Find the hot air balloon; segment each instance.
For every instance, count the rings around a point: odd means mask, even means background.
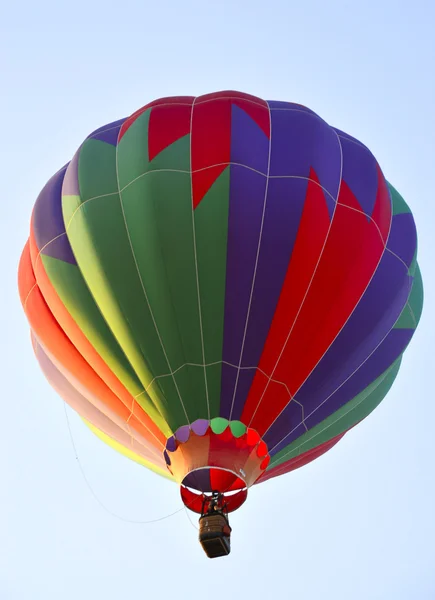
[[[242,505],[251,486],[292,471],[321,456],[375,409],[392,386],[423,309],[422,281],[417,261],[417,239],[413,216],[403,198],[385,178],[373,154],[360,141],[331,126],[306,106],[282,101],[267,101],[244,93],[225,91],[197,97],[168,97],[151,102],[127,118],[105,125],[86,138],[72,159],[50,179],[37,198],[32,215],[30,233],[19,264],[19,294],[29,322],[35,354],[49,383],[104,442],[153,471],[178,483],[185,506],[200,514],[200,540],[208,557],[230,553],[229,513]]]

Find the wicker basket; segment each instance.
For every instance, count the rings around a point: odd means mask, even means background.
[[[199,540],[205,552],[209,558],[213,558],[230,554],[230,539],[231,529],[226,518],[221,514],[215,514],[213,515],[205,515],[199,519]]]

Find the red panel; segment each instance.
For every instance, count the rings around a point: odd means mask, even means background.
[[[18,271],[18,286],[20,299],[23,306],[25,309],[25,304],[27,297],[31,290],[36,284],[35,276],[34,275],[30,257],[30,247],[29,240],[27,240],[22,252],[20,259]]]
[[[330,223],[329,213],[322,188],[318,184],[318,177],[312,168],[308,184],[305,203],[295,244],[279,300],[258,368],[267,373],[272,373],[284,346],[289,332],[296,318],[325,242]],[[243,422],[249,423],[256,408],[267,386],[268,380],[261,372],[257,371],[241,418]],[[288,403],[289,396],[284,386],[275,384],[270,392],[276,398],[278,394],[281,402]]]
[[[216,179],[230,162],[231,126],[231,101],[226,99],[217,99],[204,103],[195,104],[193,109],[191,149],[191,158],[193,197],[193,208],[197,206]]]
[[[193,200],[193,208],[196,208],[202,199],[209,190],[213,184],[225,169],[228,166],[226,165],[215,166],[192,174]]]
[[[346,322],[365,290],[380,260],[384,247],[375,223],[367,218],[365,214],[348,207],[358,203],[346,183],[342,182],[339,200],[321,259],[311,286],[285,345],[278,363],[272,374],[273,378],[286,384],[293,397],[332,343]],[[276,398],[268,386],[257,412],[251,424],[262,435],[285,407],[288,401],[282,402]]]
[[[216,439],[219,443],[225,442],[223,443],[229,442],[233,443],[234,441],[234,436],[232,432],[230,427],[226,427],[223,432],[216,434],[213,433],[210,428],[209,434],[212,439]]]
[[[148,146],[149,162],[163,150],[177,140],[185,136],[190,132],[190,128],[192,111],[191,106],[185,105],[172,104],[170,105],[164,105],[156,106],[151,110],[148,135]]]
[[[225,99],[229,99],[235,102],[239,101],[248,100],[252,103],[268,107],[267,102],[263,100],[256,96],[242,92],[233,90],[225,90],[199,96],[196,100],[194,105],[196,105],[208,102],[211,100]]]
[[[246,437],[246,444],[249,446],[253,446],[257,444],[260,440],[260,437],[257,431],[253,430],[255,429],[248,428],[245,435]]]
[[[384,243],[386,243],[390,229],[392,216],[392,203],[387,184],[381,170],[377,164],[378,180],[378,186],[375,204],[372,215],[373,219],[378,226]]]
[[[262,462],[260,466],[260,467],[262,470],[267,469],[268,466],[271,460],[271,459],[270,455],[267,455]]]
[[[259,445],[257,447],[256,452],[258,457],[264,457],[267,455],[268,449],[266,444],[264,441],[260,441]]]
[[[330,440],[276,467],[267,472],[257,480],[256,484],[263,482],[274,477],[279,476],[306,465],[319,457],[325,453],[338,443],[347,432],[345,432]]]
[[[246,112],[256,123],[263,131],[268,138],[270,138],[270,113],[269,108],[266,102],[258,100],[256,102],[245,100],[235,100],[233,103]],[[260,106],[257,102],[262,102]]]
[[[290,400],[290,394],[285,386],[273,380],[266,380],[262,387],[261,394],[255,398],[249,394],[248,403],[245,407],[241,420],[245,422],[245,412],[252,409],[252,414],[247,422],[251,424],[262,436],[274,419],[281,407],[286,406]],[[264,406],[267,402],[269,405],[266,412],[267,416],[271,421],[264,419]],[[261,424],[259,430],[258,426],[259,422]]]
[[[162,98],[152,101],[136,111],[129,117],[125,121],[122,125],[119,132],[118,141],[120,140],[135,120],[148,109],[154,106],[158,106],[168,104],[183,104],[191,106],[194,100],[194,97],[186,96],[181,96],[179,97],[172,97]]]
[[[217,490],[224,492],[234,489],[241,489],[247,486],[245,483],[233,473],[220,469],[210,468],[210,480],[212,489]]]
[[[258,97],[233,91],[223,91],[201,96],[196,99],[192,97],[173,97],[158,99],[146,105],[131,115],[122,125],[119,135],[119,141],[135,120],[148,109],[155,107],[151,112],[150,118],[148,148],[150,160],[170,144],[189,133],[191,126],[191,107],[194,102],[192,126],[191,155],[192,161],[191,168],[194,173],[192,177],[193,195],[193,207],[196,207],[230,161],[231,135],[231,108],[232,102],[240,107],[252,118],[268,137],[270,137],[270,115],[267,103]]]

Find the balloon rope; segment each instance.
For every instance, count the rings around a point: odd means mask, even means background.
[[[199,529],[193,522],[190,516],[186,505],[184,505],[185,512],[188,519],[193,528],[198,531]]]
[[[67,410],[66,404],[64,401],[64,410],[71,442],[75,457],[77,463],[84,481],[88,489],[95,500],[99,504],[101,508],[113,517],[124,522],[135,524],[152,524],[169,518],[179,513],[185,509],[185,505],[181,508],[171,513],[161,517],[146,521],[132,520],[123,517],[113,512],[105,506],[95,493],[85,473],[80,461],[75,443]]]

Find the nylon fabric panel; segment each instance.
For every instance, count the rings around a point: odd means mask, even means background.
[[[105,319],[145,389],[150,385],[154,377],[168,373],[168,364],[153,319],[137,266],[136,259],[125,220],[124,209],[117,188],[116,176],[112,180],[112,187],[108,187],[107,178],[103,187],[105,194],[94,196],[98,191],[98,170],[90,170],[88,164],[93,161],[103,167],[104,172],[116,172],[116,148],[103,147],[101,143],[91,141],[84,156],[80,158],[79,165],[80,187],[82,203],[69,222],[68,235],[82,274]],[[158,386],[154,386],[150,393],[141,395],[140,401],[155,422],[162,423],[162,418],[172,428],[179,412],[186,418],[181,406],[171,410]],[[87,165],[81,178],[81,162]],[[149,341],[146,347],[142,345],[143,338]],[[116,245],[111,241],[116,238]]]
[[[132,426],[121,419],[100,400],[95,397],[88,399],[76,382],[70,382],[56,365],[54,360],[46,353],[40,343],[34,337],[33,344],[36,356],[43,372],[54,389],[65,401],[72,408],[96,427],[125,446],[136,450],[144,458],[163,466],[164,462],[162,457],[161,448],[157,439],[151,437],[149,442],[135,430]]]
[[[310,430],[305,432],[293,442],[284,446],[279,452],[271,450],[272,459],[267,471],[271,471],[279,465],[285,465],[298,456],[321,445],[346,432],[370,414],[381,402],[393,384],[400,368],[401,358],[400,358],[376,380],[349,402]]]

